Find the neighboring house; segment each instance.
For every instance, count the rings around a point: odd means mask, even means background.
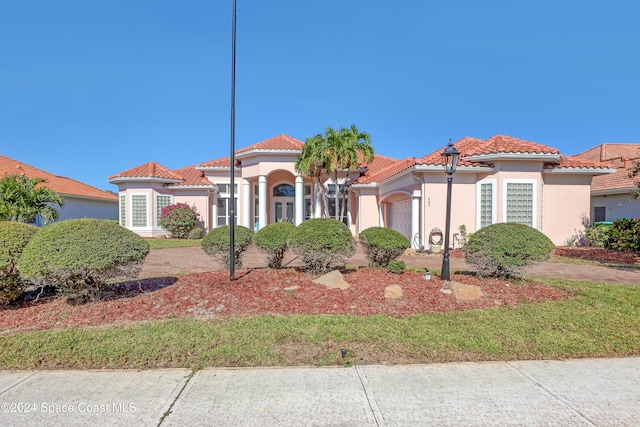
[[[93,218],[118,220],[118,196],[105,190],[101,190],[70,178],[55,175],[18,161],[4,156],[0,155],[0,177],[11,174],[17,174],[33,178],[42,178],[46,180],[43,185],[58,193],[62,198],[65,205],[61,208],[54,206],[59,212],[58,221],[73,218]],[[42,218],[37,218],[36,224],[42,226]]]
[[[640,177],[633,178],[629,176],[635,162],[640,162],[640,144],[604,143],[574,156],[584,159],[609,163],[617,170],[611,174],[594,177],[591,188],[591,205],[590,210],[592,222],[613,221],[619,218],[640,218],[640,200],[632,199],[632,192],[639,189],[635,183]]]
[[[332,176],[322,176],[321,181],[326,190],[326,200],[322,201],[317,182],[296,172],[294,166],[304,143],[284,134],[235,151],[234,171],[235,190],[230,188],[230,157],[225,157],[173,171],[153,162],[113,175],[108,180],[119,187],[121,224],[143,236],[157,236],[167,234],[158,224],[159,211],[166,205],[181,202],[196,206],[207,230],[226,224],[232,195],[237,201],[237,224],[256,229],[277,221],[289,221],[297,225],[305,220],[320,216],[324,205],[331,217],[343,207],[342,195],[346,193],[346,215],[343,219],[355,236],[368,227],[379,226],[395,228],[411,240],[413,248],[425,244],[433,228],[445,229],[447,177],[443,170],[441,154],[444,148],[420,158],[398,160],[379,155],[369,164],[363,164],[348,176],[343,171],[335,183]],[[461,154],[458,168],[453,178],[451,233],[456,233],[460,225],[464,225],[470,233],[493,223],[511,221],[527,224],[543,232],[559,245],[583,229],[589,214],[591,177],[615,171],[600,162],[561,155],[557,149],[524,140],[499,135],[486,140],[465,137],[454,144]]]

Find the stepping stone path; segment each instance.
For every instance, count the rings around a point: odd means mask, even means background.
[[[390,299],[401,299],[404,293],[402,288],[398,285],[392,285],[385,287],[385,298]]]
[[[325,286],[329,289],[340,289],[345,290],[349,288],[350,286],[344,279],[341,273],[337,270],[333,270],[328,273],[314,280],[313,279],[313,283],[319,284]]]

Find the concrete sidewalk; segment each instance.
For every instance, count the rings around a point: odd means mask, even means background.
[[[546,426],[636,426],[640,419],[640,358],[618,358],[614,359],[580,359],[565,361],[528,361],[389,366],[370,366],[315,368],[309,367],[275,368],[206,369],[195,373],[182,369],[139,371],[66,371],[0,372],[0,426],[241,426],[300,425],[385,426],[474,426],[501,425]]]

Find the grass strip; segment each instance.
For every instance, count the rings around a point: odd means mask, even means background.
[[[640,353],[640,287],[553,279],[537,279],[541,282],[566,290],[575,296],[571,299],[557,302],[525,304],[515,307],[417,315],[405,318],[394,318],[386,315],[364,316],[320,316],[314,315],[272,316],[226,319],[178,319],[113,326],[24,333],[0,336],[0,369],[82,369],[127,368],[143,369],[176,367],[196,369],[212,366],[263,366],[395,363],[423,363],[465,361],[555,359],[588,357],[632,356]],[[343,348],[348,350],[345,359],[340,354]]]
[[[187,247],[193,247],[200,246],[202,240],[182,239],[153,238],[148,238],[144,239],[149,243],[151,250],[158,249],[172,248]]]

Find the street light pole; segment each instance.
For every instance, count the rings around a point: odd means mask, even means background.
[[[447,200],[446,215],[445,238],[444,244],[445,248],[441,272],[441,278],[446,281],[450,281],[450,263],[449,242],[450,228],[451,206],[451,201],[453,174],[455,172],[460,153],[459,153],[450,140],[442,155],[444,163],[444,169],[447,176]]]

